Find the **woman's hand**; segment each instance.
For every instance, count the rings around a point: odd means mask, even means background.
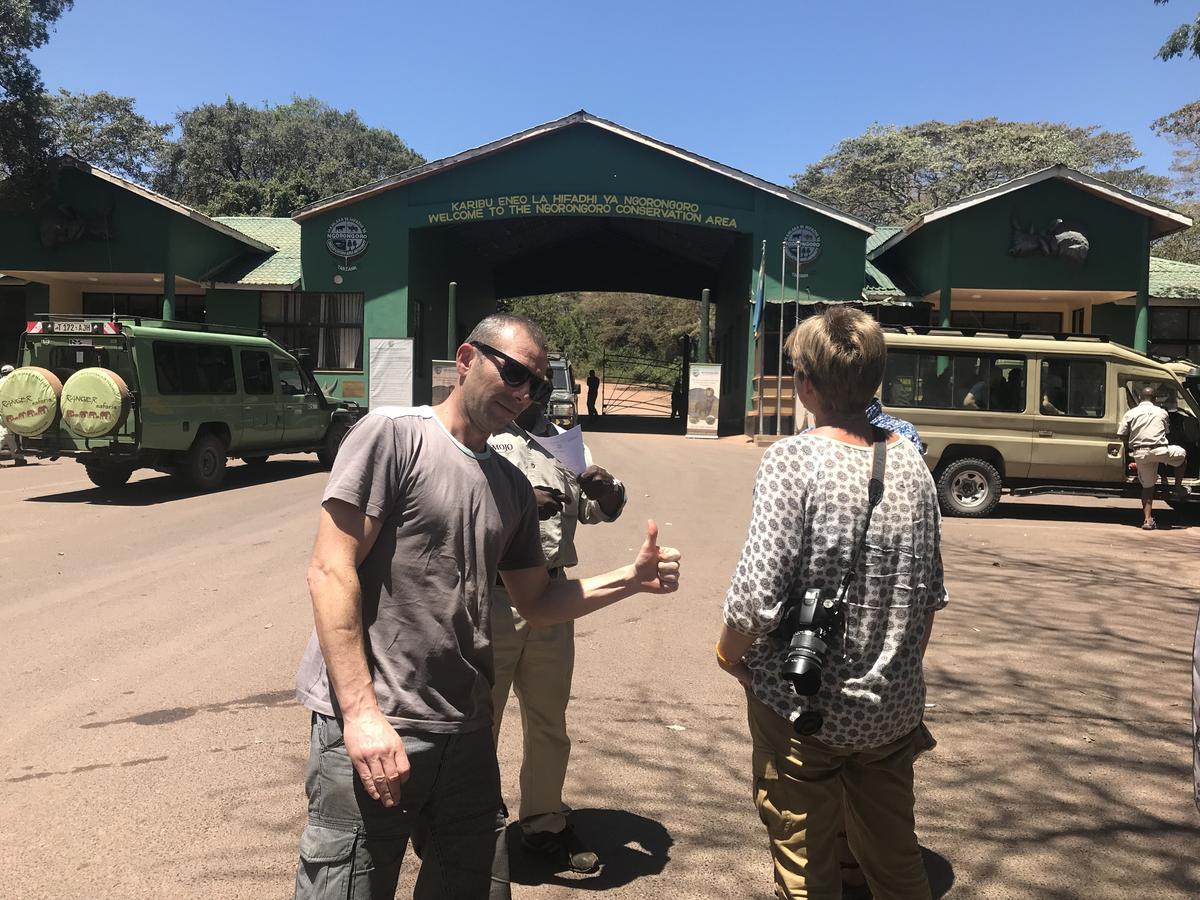
[[[744,656],[754,642],[754,638],[732,630],[727,625],[722,628],[720,636],[716,645],[716,656],[718,665],[721,669],[735,678],[746,687],[750,688],[752,675],[750,670],[744,661]]]

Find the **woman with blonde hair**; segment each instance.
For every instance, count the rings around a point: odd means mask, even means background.
[[[869,315],[848,307],[834,307],[799,324],[787,339],[798,399],[814,414],[815,429],[774,443],[763,456],[756,481],[750,530],[726,597],[723,628],[715,650],[719,666],[746,686],[752,746],[755,802],[770,839],[777,897],[841,898],[838,840],[844,810],[849,841],[876,900],[927,900],[931,893],[915,832],[912,761],[925,740],[921,724],[925,698],[922,660],[936,610],[946,605],[940,550],[940,518],[932,476],[912,442],[869,425],[865,411],[882,379],[886,350],[881,329]]]

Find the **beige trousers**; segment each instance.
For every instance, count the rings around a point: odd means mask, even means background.
[[[753,746],[754,795],[759,814],[768,831],[774,865],[776,897],[786,899],[841,900],[838,834],[844,812],[850,845],[876,900],[930,900],[931,891],[915,832],[912,763],[920,736],[920,728],[890,744],[864,751],[841,750],[795,734],[789,722],[749,694],[749,723]]]
[[[496,677],[493,693],[493,737],[498,741],[505,708],[511,687],[519,702],[523,737],[523,751],[520,775],[520,796],[519,819],[525,832],[561,832],[566,826],[566,815],[569,810],[562,799],[571,746],[566,725],[566,708],[569,703],[574,660],[573,622],[542,628],[533,628],[513,610],[508,594],[502,586],[496,586],[493,591],[492,638]]]

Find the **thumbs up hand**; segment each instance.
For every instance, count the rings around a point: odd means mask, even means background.
[[[646,538],[634,562],[635,578],[640,591],[652,593],[669,593],[678,590],[681,553],[674,548],[658,546],[658,528],[653,520],[648,520]]]

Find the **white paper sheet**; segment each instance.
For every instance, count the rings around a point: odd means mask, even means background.
[[[413,339],[370,339],[369,344],[369,407],[373,409],[382,406],[413,406]]]
[[[551,437],[534,436],[535,441],[554,456],[561,464],[576,475],[580,475],[586,468],[585,453],[581,427],[578,425],[562,433]]]

